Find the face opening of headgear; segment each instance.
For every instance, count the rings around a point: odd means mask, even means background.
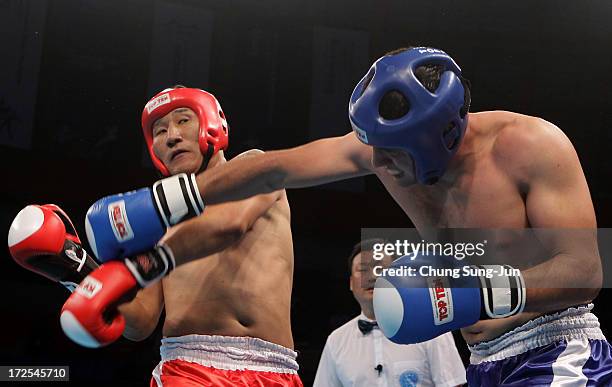
[[[143,110],[141,120],[143,133],[151,159],[155,167],[160,171],[163,176],[169,176],[170,172],[160,159],[155,154],[153,148],[153,137],[152,130],[154,122],[178,108],[189,108],[195,113],[199,121],[199,133],[198,140],[200,149],[204,157],[202,169],[205,169],[212,156],[221,150],[226,150],[228,146],[228,140],[229,128],[225,116],[217,99],[211,94],[200,89],[179,87],[166,89],[160,92],[147,102]]]
[[[461,76],[461,70],[451,57],[441,50],[427,47],[416,47],[394,54],[384,56],[376,61],[354,89],[349,102],[349,118],[353,129],[360,141],[375,147],[403,149],[408,152],[414,160],[417,181],[422,184],[435,184],[445,172],[451,159],[456,152],[467,128],[470,99],[469,94],[469,82]],[[417,68],[430,65],[441,66],[442,70],[439,85],[433,92],[427,89],[415,75]],[[398,93],[407,105],[400,109],[400,113],[390,117],[381,116],[381,103],[390,93]]]

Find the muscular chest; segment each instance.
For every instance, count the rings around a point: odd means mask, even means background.
[[[384,185],[409,217],[417,228],[508,228],[525,227],[527,223],[524,198],[517,184],[491,162],[487,160],[481,160],[469,170],[461,174],[450,184],[442,189],[438,187],[400,187],[389,175],[378,175]]]

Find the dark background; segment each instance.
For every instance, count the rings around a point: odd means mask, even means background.
[[[589,183],[600,227],[610,227],[612,220],[610,165],[612,110],[610,86],[612,74],[612,5],[607,1],[432,1],[382,0],[366,2],[340,0],[186,1],[163,1],[207,11],[213,17],[207,21],[213,33],[206,52],[192,52],[194,57],[208,61],[206,84],[189,84],[189,79],[171,79],[170,83],[183,83],[211,91],[221,102],[231,127],[229,157],[254,146],[267,150],[291,147],[317,138],[349,132],[346,105],[352,88],[373,61],[387,51],[407,44],[440,47],[452,55],[472,82],[473,110],[507,110],[539,116],[561,127],[576,147]],[[153,61],[175,61],[178,65],[191,63],[189,55],[178,58],[171,49],[158,57],[151,57],[155,1],[5,1],[0,1],[0,12],[22,12],[45,3],[43,31],[9,31],[2,39],[18,40],[39,39],[42,46],[37,78],[31,142],[25,146],[0,145],[0,229],[7,233],[12,218],[28,203],[58,203],[69,213],[84,238],[83,217],[88,206],[101,196],[150,185],[157,176],[145,155],[139,122],[142,106],[152,95],[152,85],[171,86],[149,76]],[[346,257],[360,236],[360,227],[411,227],[409,221],[375,178],[366,178],[359,181],[289,192],[296,262],[292,315],[295,342],[305,386],[311,384],[327,334],[359,312],[348,288]],[[70,365],[73,383],[83,385],[146,385],[159,358],[160,329],[146,342],[133,343],[123,340],[104,349],[86,350],[70,342],[62,333],[57,318],[67,291],[21,268],[11,260],[7,248],[0,262],[1,325],[0,365]],[[595,308],[606,334],[612,322],[612,312],[603,310],[610,293],[603,289]],[[9,108],[0,108],[0,136],[10,123],[25,119]],[[14,88],[0,83],[0,98],[9,101]],[[324,50],[316,43],[321,31],[332,37]],[[1,47],[3,60],[18,60],[16,52]],[[334,31],[353,31],[349,39],[334,40]],[[468,356],[464,342],[455,336],[465,362]],[[18,89],[34,86],[14,77]],[[353,65],[353,58],[362,58],[362,67]],[[354,70],[342,72],[343,64]]]

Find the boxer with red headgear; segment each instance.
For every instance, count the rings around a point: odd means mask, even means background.
[[[228,125],[220,105],[213,95],[200,89],[180,88],[166,89],[159,93],[146,104],[142,114],[142,122],[143,134],[154,166],[165,176],[171,175],[168,169],[155,153],[153,147],[153,125],[161,118],[180,107],[190,109],[199,119],[199,129],[198,142],[201,153],[204,159],[200,169],[205,169],[213,155],[222,150],[226,150],[228,145]]]
[[[162,174],[171,176],[147,191],[116,196],[88,213],[88,236],[96,254],[110,260],[86,278],[63,307],[61,319],[63,329],[71,339],[85,346],[96,347],[110,343],[124,331],[124,336],[133,340],[142,340],[151,334],[165,308],[160,364],[154,370],[151,385],[178,386],[189,384],[246,386],[259,385],[300,386],[290,324],[290,304],[293,269],[293,255],[289,208],[285,192],[281,190],[240,201],[206,207],[204,214],[197,216],[202,206],[192,186],[193,178],[184,174],[216,168],[226,163],[223,150],[227,147],[228,126],[219,104],[211,94],[198,89],[177,87],[160,92],[146,104],[142,117],[143,132],[154,164]],[[156,238],[158,229],[148,228],[152,233],[143,232],[149,225],[140,218],[144,202],[152,208],[158,205],[164,215],[154,214],[156,223],[161,218],[168,220],[169,228],[157,225],[164,232],[147,248],[121,245],[110,254],[100,233],[100,218],[110,219],[111,238],[128,240]],[[252,150],[237,157],[246,158],[261,152]],[[125,259],[122,254],[126,251],[136,254]]]

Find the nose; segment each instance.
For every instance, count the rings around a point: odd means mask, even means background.
[[[177,125],[173,124],[175,123],[170,123],[167,130],[167,134],[166,143],[168,147],[172,147],[183,140],[181,131],[180,130]]]
[[[375,168],[382,167],[388,165],[392,162],[385,150],[374,147],[373,151],[372,162],[372,163]]]

